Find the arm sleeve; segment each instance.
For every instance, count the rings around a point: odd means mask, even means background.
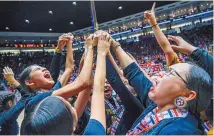
[[[143,106],[138,99],[131,94],[131,93],[124,84],[121,79],[119,75],[114,68],[108,57],[107,58],[106,63],[107,68],[106,77],[108,81],[112,87],[119,96],[121,101],[125,108],[126,112],[126,118],[124,118],[125,125],[130,124],[127,128],[130,128],[131,126],[134,122],[140,115],[143,111]]]
[[[18,102],[17,104],[7,111],[0,114],[0,126],[5,123],[11,120],[15,120],[17,119],[19,115],[22,111],[24,109],[25,103],[28,99],[30,96],[31,95],[24,95]]]
[[[139,68],[135,62],[132,63],[124,69],[124,74],[125,76],[128,80],[130,84],[134,89],[140,98],[141,102],[145,108],[149,105],[151,104],[151,100],[149,99],[148,98],[148,94],[149,90],[152,85],[152,83],[143,73]]]
[[[207,51],[197,48],[199,49],[197,49],[190,54],[190,58],[199,66],[201,67],[206,71],[207,71],[211,78],[213,79],[213,58]]]
[[[19,86],[14,89],[16,89],[20,92],[18,93],[21,93],[21,96],[24,96],[26,93],[22,87],[21,86],[20,84]]]
[[[102,124],[98,121],[94,119],[90,119],[86,128],[83,135],[105,135],[106,133],[104,128]]]
[[[60,69],[61,55],[61,53],[56,53],[55,55],[54,53],[50,66],[50,72],[52,77],[55,82],[57,82],[58,76],[59,78]]]

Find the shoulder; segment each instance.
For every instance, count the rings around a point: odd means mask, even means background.
[[[54,91],[62,87],[62,85],[60,81],[58,79],[57,81],[53,88],[52,87],[52,91]]]
[[[186,118],[181,118],[174,120],[169,124],[168,124],[164,127],[163,128],[160,132],[159,134],[163,135],[172,134],[177,134],[181,135],[179,134],[188,135],[186,134],[192,135],[196,135],[194,134],[200,135],[202,132],[201,131],[196,124],[198,124],[198,122],[192,117],[188,115]]]
[[[52,95],[52,91],[48,91],[48,92],[39,93],[33,96],[32,96],[27,100],[25,108],[26,107],[27,108],[28,107],[34,105],[38,103],[47,97]]]
[[[88,124],[84,132],[84,135],[105,135],[106,134],[105,129],[102,124],[98,121],[94,119],[90,119]]]

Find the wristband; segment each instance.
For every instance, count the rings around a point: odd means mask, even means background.
[[[61,53],[63,51],[57,48],[55,48],[55,52],[57,53]]]
[[[150,27],[152,27],[159,25],[157,24],[159,23],[156,24]]]
[[[117,47],[121,46],[119,42],[116,42],[115,47],[114,46],[113,50],[116,51]]]

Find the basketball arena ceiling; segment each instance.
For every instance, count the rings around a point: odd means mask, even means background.
[[[45,1],[47,2],[39,1],[0,1],[0,15],[1,19],[0,24],[0,31],[23,32],[55,32],[59,33],[64,32],[69,32],[91,26],[90,9],[90,1]],[[150,9],[152,7],[153,1],[95,1],[95,5],[97,14],[98,23],[102,23],[130,15]],[[169,4],[176,1],[159,1],[155,3],[157,8],[158,7]]]

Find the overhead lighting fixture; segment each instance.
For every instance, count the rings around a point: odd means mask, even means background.
[[[4,41],[7,42],[7,40]]]
[[[54,13],[51,11],[47,12],[52,15]]]
[[[29,24],[30,23],[29,20],[25,20],[25,22]]]
[[[9,27],[4,28],[7,30],[9,30]]]
[[[71,22],[70,21],[70,25],[73,25],[75,23]]]
[[[25,40],[24,41],[25,43]]]
[[[51,27],[49,30],[50,31],[52,31]]]
[[[15,40],[14,40],[15,42],[17,41]]]
[[[77,3],[75,2],[72,3],[75,7]]]
[[[122,10],[122,6],[119,6],[118,9],[121,10]]]
[[[34,42],[34,40],[31,41]]]

